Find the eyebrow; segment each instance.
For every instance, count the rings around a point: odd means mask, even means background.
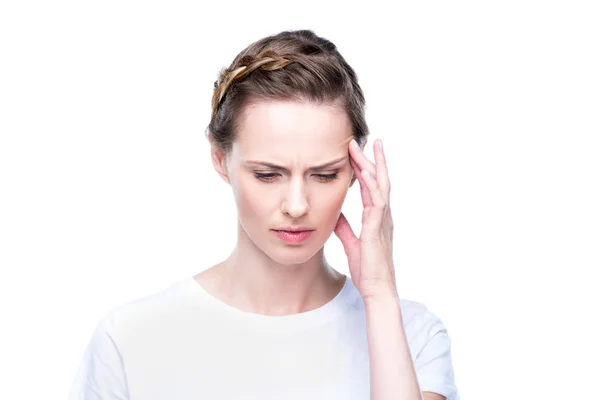
[[[347,159],[347,155],[342,157],[323,164],[309,168],[309,170],[313,171],[317,171],[326,169],[346,159]],[[276,170],[288,172],[287,168],[275,164],[259,161],[255,161],[251,160],[246,162],[246,164],[250,164],[264,166]]]

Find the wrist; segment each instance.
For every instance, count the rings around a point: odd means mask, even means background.
[[[390,278],[388,279],[384,279],[372,280],[364,282],[361,282],[360,289],[361,294],[365,302],[373,302],[377,303],[382,302],[386,302],[391,299],[398,300],[398,293],[395,282],[396,279]]]
[[[366,307],[386,307],[399,305],[399,297],[396,290],[389,288],[380,290],[366,296],[362,296]]]

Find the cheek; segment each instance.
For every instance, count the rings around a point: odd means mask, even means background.
[[[325,224],[334,226],[336,224],[348,191],[348,187],[343,187],[338,190],[334,190],[325,197],[322,197],[323,200],[320,202],[318,206],[320,217]]]
[[[269,196],[265,196],[265,193],[253,182],[245,180],[237,181],[234,191],[239,214],[250,219],[263,215],[269,210],[268,200]]]

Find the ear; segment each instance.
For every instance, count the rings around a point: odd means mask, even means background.
[[[227,168],[227,159],[226,155],[220,147],[215,144],[211,140],[211,157],[212,163],[215,169],[221,178],[226,182],[230,184],[229,174]]]

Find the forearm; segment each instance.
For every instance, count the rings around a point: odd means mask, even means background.
[[[402,322],[401,308],[397,297],[391,294],[365,300],[367,332],[370,366],[370,386],[371,400],[422,400],[422,395],[420,390]]]

